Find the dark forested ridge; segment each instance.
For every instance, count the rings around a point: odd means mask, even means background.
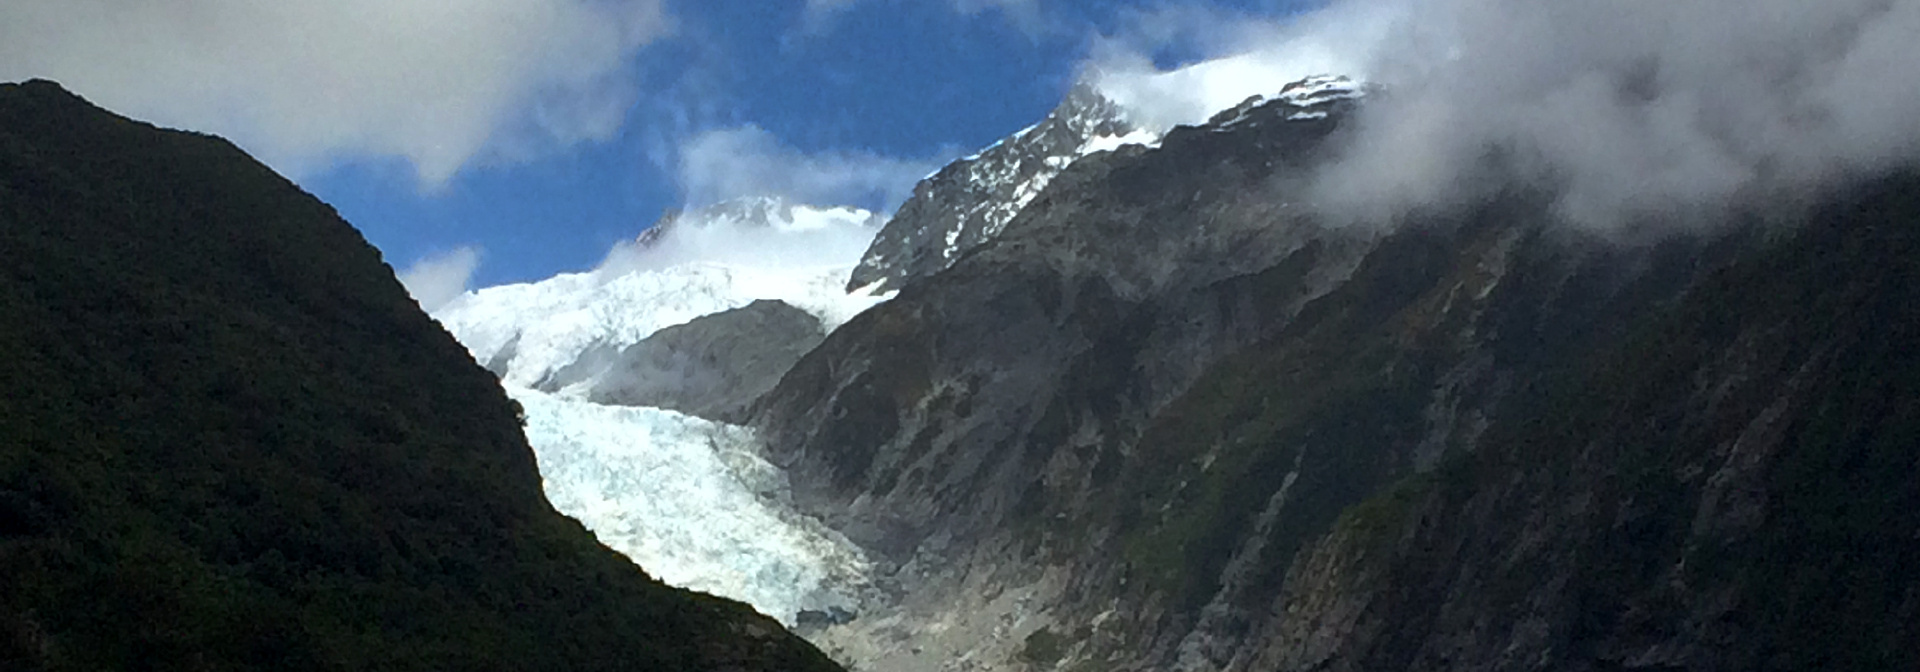
[[[219,138],[158,129],[111,115],[47,82],[0,86],[0,669],[11,670],[615,670],[832,670],[832,662],[744,605],[663,586],[549,507],[511,401],[450,337],[417,309],[372,247],[327,207]]]

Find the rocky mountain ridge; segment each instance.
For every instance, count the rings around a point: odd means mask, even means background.
[[[966,253],[1000,235],[1004,228],[1055,179],[1083,156],[1135,146],[1155,147],[1170,129],[1141,127],[1126,108],[1104,96],[1093,83],[1082,81],[1045,119],[1004,139],[974,155],[955,161],[916,185],[913,194],[881,230],[849,278],[848,288],[896,289],[945,269]],[[1245,116],[1256,109],[1295,121],[1324,119],[1334,104],[1364,97],[1365,86],[1343,75],[1319,75],[1286,85],[1273,95],[1256,95],[1203,124],[1219,132],[1253,121]]]
[[[1413,211],[1393,222],[1330,226],[1304,197],[1318,167],[1339,155],[1369,88],[1334,76],[1309,78],[1162,135],[1083,123],[1114,111],[1086,103],[930,177],[875,240],[851,284],[899,291],[844,321],[738,416],[781,487],[768,498],[859,549],[856,575],[800,609],[807,637],[856,669],[925,670],[1823,669],[1911,667],[1909,618],[1917,599],[1913,452],[1897,441],[1913,391],[1860,374],[1911,366],[1876,319],[1904,323],[1907,233],[1920,222],[1912,173],[1865,175],[1794,212],[1717,212],[1718,222],[1650,221],[1647,226],[1694,233],[1627,245],[1563,225],[1546,188],[1519,180],[1471,202]]]
[[[1051,180],[1081,156],[1131,143],[1151,143],[1158,135],[1132,125],[1123,109],[1105,97],[1091,84],[1083,83],[1072,88],[1062,102],[1044,119],[975,154],[949,164],[917,184],[912,194],[877,235],[848,280],[848,289],[869,288],[876,292],[899,288],[904,283],[942,270],[967,251],[996,236]]]
[[[1864,315],[1903,320],[1893,288],[1909,264],[1889,255],[1920,223],[1912,175],[1867,176],[1782,226],[1731,211],[1717,228],[1673,221],[1672,229],[1717,233],[1626,247],[1557,223],[1549,194],[1519,183],[1477,203],[1415,212],[1391,226],[1328,228],[1299,200],[1312,169],[1334,153],[1358,100],[1327,80],[1309,80],[1143,146],[1090,155],[1068,164],[998,232],[832,333],[759,402],[753,419],[772,460],[790,473],[796,502],[882,559],[904,597],[821,640],[842,659],[875,669],[1632,669],[1817,669],[1835,662],[1898,668],[1911,634],[1897,617],[1920,606],[1915,575],[1914,452],[1883,439],[1910,420],[1904,407],[1843,401],[1865,373],[1909,366]],[[1852,550],[1814,562],[1838,579],[1801,574],[1790,539]],[[1766,577],[1798,577],[1837,596],[1772,597]],[[1835,484],[1812,497],[1764,474],[1781,469]],[[1838,433],[1796,448],[1780,428],[1823,424]],[[1834,621],[1854,629],[1829,640],[1788,631],[1835,632]],[[1881,484],[1869,492],[1847,493],[1847,477]],[[1772,555],[1723,554],[1726,548],[1770,548]],[[918,238],[929,259],[945,242]]]

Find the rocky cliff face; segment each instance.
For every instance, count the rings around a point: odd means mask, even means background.
[[[1854,186],[1813,208],[1795,229],[1723,263],[1707,263],[1680,298],[1637,313],[1629,329],[1539,377],[1468,452],[1349,511],[1328,536],[1301,554],[1269,606],[1280,609],[1235,669],[1511,669],[1536,665],[1569,670],[1668,669],[1909,669],[1920,663],[1914,615],[1920,611],[1920,479],[1914,437],[1917,358],[1911,349],[1920,177],[1911,172]]]
[[[161,130],[108,114],[46,82],[0,86],[0,349],[0,613],[0,668],[11,670],[178,669],[563,670],[836,670],[818,651],[743,605],[663,586],[548,506],[513,404],[491,377],[409,299],[376,252],[331,210],[218,138]]]
[[[1130,147],[1075,160],[987,241],[834,332],[760,401],[754,418],[773,460],[790,469],[798,502],[886,560],[903,598],[825,640],[852,659],[894,669],[1567,669],[1912,666],[1910,615],[1917,606],[1916,451],[1897,437],[1914,419],[1901,342],[1911,233],[1920,222],[1911,176],[1855,187],[1784,225],[1722,224],[1714,235],[1622,248],[1557,226],[1543,195],[1525,187],[1377,229],[1322,227],[1297,200],[1308,172],[1334,145],[1355,99],[1320,94],[1322,79],[1168,134],[1157,148]]]
[[[1085,392],[1114,397],[1101,405],[1134,413],[1161,403],[1206,363],[1194,360],[1254,337],[1345,274],[1366,244],[1363,236],[1288,226],[1288,207],[1249,196],[1312,158],[1315,147],[1338,127],[1329,119],[1242,126],[1238,131],[1178,129],[1159,151],[1137,146],[1080,159],[989,244],[933,280],[909,284],[899,297],[855,318],[791,371],[760,412],[775,455],[824,472],[817,477],[796,476],[797,484],[839,491],[881,471],[907,478],[922,454],[901,455],[895,464],[871,464],[867,452],[892,439],[921,437],[917,452],[967,454],[971,443],[1008,451],[1047,414],[1067,415]],[[887,495],[893,501],[872,503],[880,516],[897,517],[924,507],[957,482],[924,482]],[[996,528],[1017,492],[972,507],[984,530]],[[980,455],[952,478],[976,478],[981,470],[1022,468],[1017,462]],[[1074,369],[1099,391],[1063,389]],[[1137,369],[1145,375],[1108,379],[1110,369]],[[1045,424],[1064,431],[1070,420],[1056,416]],[[1178,199],[1140,198],[1145,194],[1181,193]],[[1282,156],[1265,151],[1277,145],[1294,148]],[[882,417],[852,415],[885,408]],[[1192,357],[1162,357],[1163,353],[1185,351]],[[993,399],[988,409],[973,405],[978,399]],[[1117,382],[1139,390],[1112,389]]]
[[[825,337],[819,318],[776,300],[757,300],[743,307],[699,317],[684,324],[665,328],[630,346],[616,349],[609,346],[593,347],[543,381],[538,389],[551,392],[573,384],[587,383],[586,399],[597,404],[662,408],[721,422],[738,423],[751,403],[775,385],[781,376]]]

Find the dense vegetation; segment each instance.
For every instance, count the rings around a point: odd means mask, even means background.
[[[1626,336],[1573,361],[1529,390],[1511,422],[1493,427],[1479,452],[1455,457],[1439,474],[1398,494],[1402,515],[1361,536],[1393,540],[1394,552],[1376,557],[1394,588],[1367,617],[1395,625],[1353,657],[1363,667],[1440,670],[1463,664],[1410,632],[1459,626],[1447,609],[1478,612],[1485,633],[1521,632],[1527,619],[1552,618],[1544,637],[1559,660],[1591,669],[1920,669],[1920,447],[1920,193],[1920,175],[1909,173],[1861,184],[1814,209],[1806,221],[1755,252],[1709,271],[1686,296],[1645,314]]]
[[[0,86],[0,575],[0,670],[350,670],[835,669],[821,654],[741,604],[669,588],[653,580],[547,505],[512,402],[451,338],[417,309],[372,248],[330,209],[218,138],[155,129],[105,113],[47,82]]]

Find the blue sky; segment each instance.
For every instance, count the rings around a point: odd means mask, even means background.
[[[13,0],[0,9],[0,81],[52,77],[104,107],[147,121],[226,136],[340,210],[398,268],[458,250],[478,251],[473,286],[530,280],[594,266],[616,242],[634,236],[671,207],[772,190],[806,201],[884,209],[897,204],[915,180],[945,162],[1042,118],[1096,53],[1121,52],[1167,67],[1248,46],[1244,25],[1280,23],[1315,0],[788,0],[464,0],[453,14],[439,0],[344,0],[278,3],[208,0],[126,4],[118,0]]]
[[[402,270],[428,259],[440,290],[530,280],[595,266],[617,242],[635,236],[667,209],[738,196],[776,194],[819,205],[893,206],[923,174],[1041,118],[1087,63],[1098,65],[1101,89],[1151,125],[1187,122],[1312,73],[1351,73],[1395,94],[1372,101],[1341,158],[1316,175],[1315,205],[1338,216],[1379,219],[1421,204],[1452,202],[1490,145],[1502,145],[1563,187],[1556,209],[1571,222],[1609,235],[1628,230],[1643,213],[1721,204],[1754,192],[1799,193],[1839,174],[1905,165],[1920,155],[1920,77],[1911,36],[1920,31],[1920,0],[1701,0],[1673,3],[1502,0],[629,0],[0,0],[0,81],[51,78],[98,104],[136,119],[224,136],[334,205]]]
[[[684,199],[672,156],[679,138],[710,129],[755,125],[787,148],[805,155],[850,151],[911,161],[938,159],[979,147],[1038,119],[1059,100],[1097,37],[1125,31],[1130,9],[1107,1],[1045,4],[1042,26],[995,8],[969,15],[946,3],[878,1],[854,4],[820,19],[799,3],[718,2],[669,4],[679,24],[674,36],[644,47],[633,57],[632,72],[642,91],[613,138],[582,143],[526,162],[468,166],[440,186],[424,191],[398,161],[356,161],[319,173],[302,184],[341,211],[399,266],[468,245],[483,250],[473,281],[478,286],[529,280],[592,266],[618,240],[630,237]],[[1164,65],[1199,56],[1205,48],[1172,42],[1156,53]],[[1275,14],[1281,9],[1248,3],[1213,6],[1214,10]],[[883,209],[891,198],[869,196],[856,205]]]
[[[1084,49],[1085,37],[1043,36],[1033,40],[999,16],[966,16],[938,4],[879,3],[845,9],[815,34],[801,33],[804,9],[796,3],[771,12],[761,3],[683,3],[675,8],[683,33],[641,50],[634,70],[645,88],[617,136],[521,164],[471,167],[459,173],[440,191],[422,194],[404,166],[356,164],[307,180],[306,187],[341,210],[398,264],[455,246],[476,245],[488,251],[475,279],[481,285],[532,279],[592,265],[619,239],[630,237],[682,199],[670,159],[676,137],[706,129],[754,124],[802,154],[854,149],[892,157],[934,157],[951,148],[983,145],[1038,118],[1056,102]]]

